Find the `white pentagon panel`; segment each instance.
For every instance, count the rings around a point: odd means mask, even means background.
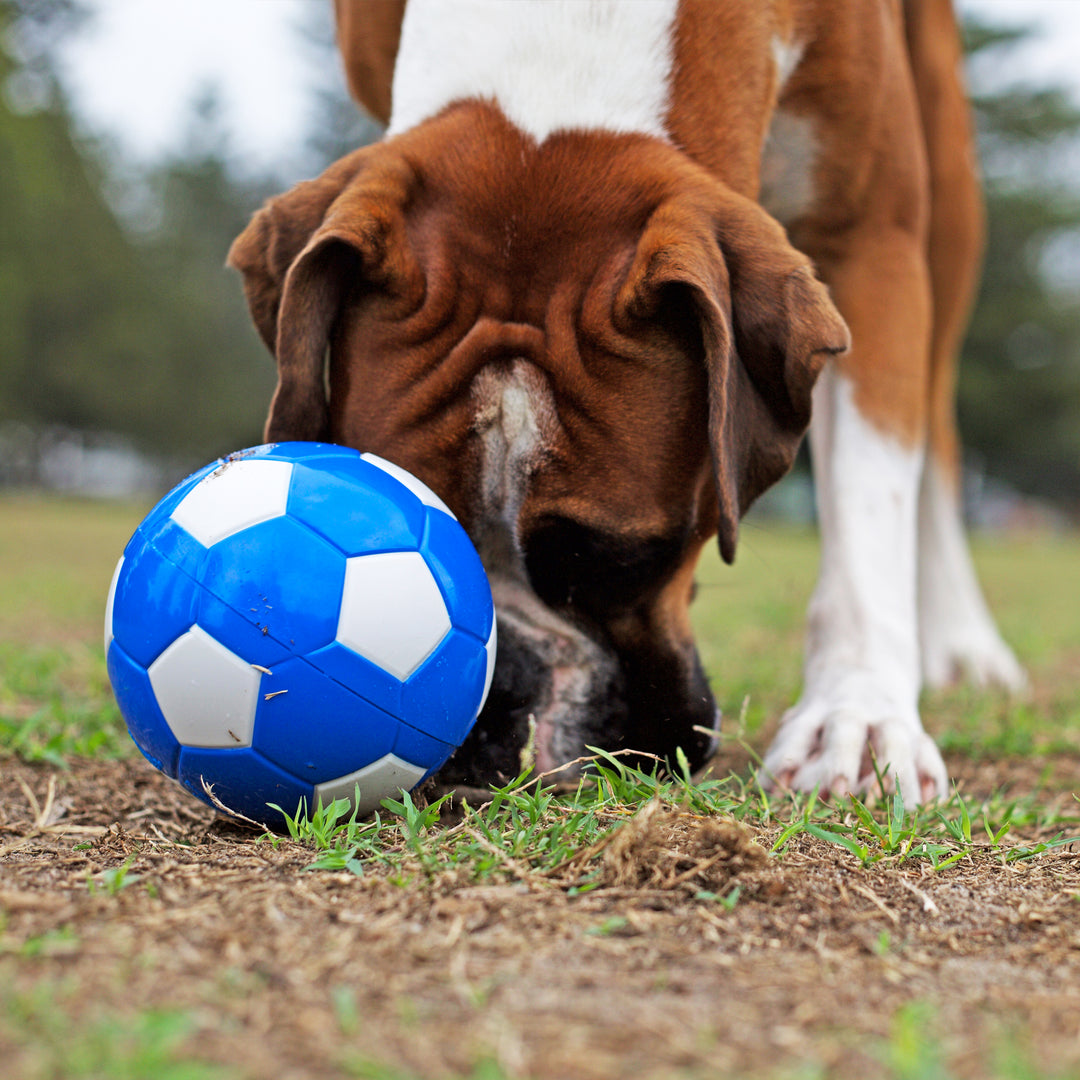
[[[170,645],[148,668],[148,675],[159,706],[174,735],[182,745],[207,748],[236,748],[250,746],[261,678],[261,672],[228,649],[199,626],[195,625]]]
[[[482,709],[491,687],[497,652],[497,628],[494,613],[493,616],[493,625],[488,639],[485,644],[486,658],[486,673],[483,693],[478,711]]]
[[[224,464],[206,477],[187,494],[171,514],[172,519],[206,547],[251,526],[285,514],[293,467],[289,462],[241,458]]]
[[[371,453],[363,453],[362,458],[398,480],[408,488],[425,505],[439,509],[457,520],[448,507],[432,489],[406,470],[389,461]]]
[[[440,590],[427,564],[418,552],[390,552],[353,557],[347,560],[337,637],[338,641],[401,680],[405,680],[418,668],[451,628],[451,622]]]
[[[323,807],[328,807],[334,799],[345,799],[353,803],[356,784],[361,789],[357,810],[360,815],[378,809],[383,798],[397,796],[400,789],[411,790],[425,774],[426,770],[392,754],[388,753],[370,765],[347,775],[315,785],[314,790],[315,804],[321,799]]]
[[[118,580],[125,561],[125,557],[121,556],[114,571],[108,593],[105,612],[104,627],[104,650],[106,654],[113,639],[113,613],[115,596]]]

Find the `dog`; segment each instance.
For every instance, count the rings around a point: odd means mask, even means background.
[[[380,454],[418,475],[450,505],[474,540],[490,577],[500,627],[492,692],[471,736],[442,772],[447,781],[478,783],[517,774],[522,747],[531,739],[538,771],[551,770],[599,745],[702,766],[714,751],[718,716],[687,619],[698,555],[714,535],[727,563],[735,557],[740,519],[757,497],[790,469],[808,425],[822,539],[821,575],[810,605],[803,695],[783,718],[760,773],[765,786],[840,795],[873,789],[876,767],[910,804],[947,794],[948,772],[919,718],[919,687],[966,676],[1019,688],[1025,675],[988,614],[968,556],[959,507],[959,456],[952,401],[956,356],[977,280],[984,226],[955,15],[945,0],[412,0],[336,0],[338,39],[352,95],[387,126],[385,137],[263,206],[231,249],[255,323],[279,368],[265,438],[330,440]]]

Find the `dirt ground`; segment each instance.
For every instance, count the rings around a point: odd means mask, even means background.
[[[604,851],[604,887],[574,896],[557,880],[532,875],[498,884],[476,884],[451,873],[404,881],[375,866],[362,874],[302,871],[313,851],[288,841],[276,847],[221,820],[141,761],[76,762],[64,770],[0,761],[0,1006],[0,1055],[6,1076],[30,1075],[41,1057],[9,1019],[41,986],[75,1031],[105,1016],[133,1017],[148,1009],[185,1010],[197,1026],[184,1052],[252,1077],[522,1077],[549,1078],[779,1076],[991,1076],[1000,1054],[1021,1054],[1045,1075],[1080,1076],[1080,851],[1066,848],[1008,866],[988,848],[935,875],[923,861],[863,868],[854,855],[810,836],[797,837],[780,858],[766,854],[781,827],[753,828],[659,810]],[[1080,785],[1080,759],[1052,766],[1028,760],[981,766],[951,761],[963,791],[976,798],[1009,781],[1018,793],[1042,784],[1042,798],[1069,804]],[[132,856],[127,887],[114,891],[87,885]],[[692,898],[703,886],[727,893],[734,881],[742,888],[734,908]]]

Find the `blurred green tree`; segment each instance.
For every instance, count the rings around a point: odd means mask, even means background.
[[[77,8],[66,1],[28,3],[21,19],[19,3],[0,1],[0,75],[0,418],[64,423],[75,427],[115,420],[110,409],[102,417],[85,392],[85,383],[114,378],[123,386],[135,372],[127,368],[122,298],[141,288],[138,260],[100,194],[104,176],[73,141],[68,104],[34,40],[43,19],[50,16],[67,26],[76,25]]]
[[[0,421],[20,420],[30,432],[56,424],[79,431],[119,433],[155,455],[198,461],[258,440],[273,382],[273,368],[254,335],[235,274],[223,266],[228,246],[260,201],[277,183],[263,179],[236,180],[227,165],[227,141],[214,89],[206,87],[193,104],[189,135],[175,155],[148,170],[127,167],[104,147],[80,138],[52,60],[62,31],[77,32],[84,10],[73,0],[0,0]],[[118,219],[105,195],[138,210]]]
[[[988,215],[988,240],[982,286],[964,349],[958,392],[958,414],[970,464],[979,472],[1006,481],[1022,491],[1052,499],[1075,513],[1080,512],[1080,190],[1075,179],[1080,157],[1080,110],[1064,88],[1002,82],[1014,69],[1009,56],[1031,36],[1028,28],[1002,28],[970,19],[965,22],[970,84],[984,175]]]
[[[59,41],[82,26],[86,13],[79,0],[0,0],[0,420],[120,433],[151,452],[199,461],[257,439],[274,380],[273,366],[250,324],[237,276],[223,266],[229,244],[264,198],[282,186],[279,180],[238,174],[228,154],[228,138],[215,89],[206,86],[193,102],[188,135],[168,158],[149,168],[135,167],[79,135],[52,61]],[[1028,33],[967,20],[972,89],[987,189],[989,236],[984,279],[961,367],[958,410],[969,459],[974,469],[1076,509],[1080,498],[1080,188],[1075,179],[1080,161],[1080,110],[1061,88],[1005,83],[1011,55]],[[311,108],[304,172],[314,174],[339,155],[375,137],[378,130],[347,98],[327,3],[307,5],[298,23],[298,45],[309,59]]]
[[[332,4],[328,2],[304,6],[297,24],[298,35],[309,72],[310,102],[306,156],[312,172],[320,172],[334,161],[348,153],[379,138],[382,129],[380,124],[360,109],[347,93],[342,61],[336,47]]]
[[[152,207],[153,227],[135,238],[156,293],[155,313],[160,322],[153,337],[155,397],[171,402],[159,419],[155,437],[158,448],[208,457],[259,441],[275,378],[273,362],[254,333],[237,274],[224,265],[228,248],[260,203],[278,184],[268,178],[237,178],[229,168],[228,134],[222,123],[219,94],[214,86],[204,86],[194,100],[188,130],[177,151],[138,178]]]

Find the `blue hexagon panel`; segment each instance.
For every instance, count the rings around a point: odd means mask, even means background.
[[[198,584],[152,547],[133,544],[129,549],[117,580],[113,603],[113,634],[127,654],[136,661],[147,667],[174,640],[189,629],[194,622],[199,588]]]
[[[447,514],[433,508],[426,511],[426,527],[420,549],[435,576],[446,601],[452,623],[486,641],[491,632],[493,613],[490,585],[478,555],[463,527]]]
[[[128,546],[127,552],[134,550],[139,542],[149,544],[165,558],[183,572],[196,579],[200,577],[207,555],[207,549],[169,516],[162,516],[155,513],[146,519],[136,532]]]
[[[454,628],[430,658],[403,684],[401,713],[412,726],[444,742],[459,746],[473,726],[480,707],[486,680],[487,654],[483,642]]]
[[[337,444],[311,441],[289,441],[287,442],[263,444],[242,452],[243,455],[285,461],[292,463],[309,463],[338,460],[343,455],[359,456],[359,452]]]
[[[399,758],[425,769],[425,774],[418,783],[430,776],[445,763],[455,747],[418,731],[403,722],[399,727],[394,747],[392,752]]]
[[[176,777],[180,746],[168,725],[158,705],[145,667],[132,660],[114,639],[107,654],[108,673],[118,704],[126,722],[133,741],[146,758],[157,768],[172,778]]]
[[[224,644],[233,652],[247,660],[251,664],[266,668],[282,662],[292,655],[290,650],[267,633],[263,633],[262,628],[242,616],[205,589],[200,587],[195,620],[208,634]]]
[[[329,645],[308,655],[307,660],[318,669],[337,681],[353,689],[374,705],[392,715],[400,715],[402,684],[396,677],[337,641]]]
[[[214,805],[203,789],[200,777],[212,785],[215,796],[228,808],[260,823],[280,824],[282,819],[278,813],[269,808],[268,803],[278,804],[287,814],[294,815],[302,798],[310,809],[312,805],[313,786],[300,781],[264,758],[251,748],[235,749],[208,749],[184,747],[180,750],[177,779],[193,794],[209,805]]]
[[[400,721],[355,694],[300,658],[295,658],[271,669],[271,674],[264,676],[255,718],[253,746],[268,759],[297,774],[306,782],[318,784],[364,767],[392,750]]]
[[[289,649],[298,653],[320,648],[335,639],[346,561],[336,549],[291,517],[279,517],[245,529],[217,543],[210,549],[201,578],[204,587],[247,621]]]
[[[347,555],[416,549],[424,526],[424,508],[416,497],[386,473],[362,459],[357,453],[355,457],[342,454],[339,458],[317,460],[317,469],[297,465],[290,492],[289,513],[294,514]]]

